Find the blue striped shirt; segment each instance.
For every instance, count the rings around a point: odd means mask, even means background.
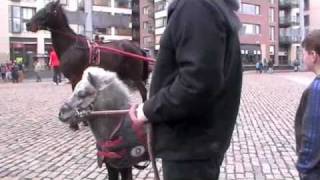
[[[302,115],[301,127],[300,132],[301,137],[299,137],[300,143],[299,141],[300,146],[297,153],[298,153],[297,170],[298,168],[299,173],[303,174],[314,173],[313,170],[319,169],[320,163],[320,78],[317,77],[306,91],[309,91],[306,97],[307,99],[305,105],[304,111]]]

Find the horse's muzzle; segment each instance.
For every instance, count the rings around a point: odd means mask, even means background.
[[[26,25],[26,30],[29,31],[33,32],[37,32],[39,29],[38,25],[33,24],[35,23],[28,22]]]
[[[31,23],[29,21],[27,24],[26,22],[26,27],[27,31],[31,31],[32,27]]]

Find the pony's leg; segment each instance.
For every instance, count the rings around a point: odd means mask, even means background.
[[[76,123],[70,123],[69,127],[70,129],[75,131],[79,130],[79,125]],[[77,81],[73,79],[71,79],[70,82],[71,82],[72,90],[73,91],[78,81]]]
[[[130,167],[131,168],[126,168],[120,169],[121,179],[122,180],[133,180],[132,173],[132,168]]]
[[[79,130],[79,125],[76,123],[70,123],[69,126],[69,128],[75,131]]]
[[[119,180],[119,171],[115,168],[112,167],[106,163],[105,164],[108,171],[108,180]]]
[[[134,83],[135,85],[138,89],[141,95],[143,103],[147,98],[147,90],[145,86],[144,82],[140,81],[135,81]]]

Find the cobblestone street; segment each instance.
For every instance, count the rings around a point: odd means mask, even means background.
[[[57,86],[49,82],[37,83],[29,81],[20,84],[4,83],[0,82],[0,179],[104,179],[108,173],[104,168],[98,169],[96,161],[95,141],[88,127],[82,127],[76,132],[71,131],[68,126],[59,121],[57,117],[59,107],[71,93],[71,86],[68,84]],[[268,180],[299,179],[294,163],[296,159],[295,150],[294,127],[294,118],[296,109],[303,91],[314,77],[311,73],[290,73],[258,74],[252,72],[245,73],[240,111],[230,147],[225,157],[221,170],[220,179],[225,180],[239,179],[248,180]],[[145,170],[141,171],[134,169],[134,180],[153,180],[153,173],[150,166]],[[137,94],[133,94],[133,101],[137,100]]]

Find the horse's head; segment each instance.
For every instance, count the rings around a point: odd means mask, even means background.
[[[31,19],[26,25],[27,31],[38,32],[36,31],[41,30],[56,29],[57,27],[61,27],[61,23],[65,23],[66,19],[65,14],[64,16],[63,10],[60,3],[60,0],[55,1],[48,3],[45,7],[39,10]]]
[[[108,89],[109,85],[115,82],[118,82],[117,84],[122,84],[118,86],[123,93],[118,92],[120,90],[116,90],[117,92],[113,92],[122,97],[126,97],[129,93],[126,88],[122,88],[123,82],[119,83],[119,81],[116,77],[116,74],[112,72],[106,71],[104,69],[96,67],[88,67],[84,72],[82,79],[76,86],[71,96],[63,105],[60,109],[59,118],[62,122],[70,123],[75,122],[79,122],[79,112],[87,111],[93,108],[94,103],[98,98],[100,104],[104,104],[110,98],[116,99],[116,96],[111,93]]]

